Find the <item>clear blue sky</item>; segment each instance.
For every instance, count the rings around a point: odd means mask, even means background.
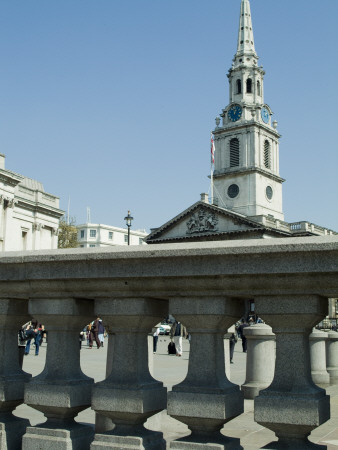
[[[6,154],[6,168],[41,181],[48,192],[59,196],[61,209],[67,209],[69,195],[71,199],[71,213],[79,224],[86,222],[86,207],[90,206],[92,222],[123,226],[128,208],[134,217],[133,229],[158,227],[197,201],[209,189],[210,153],[209,141],[215,118],[228,103],[228,83],[226,75],[236,50],[240,0],[0,0],[0,152]],[[280,175],[287,180],[283,186],[284,212],[286,221],[307,220],[338,231],[338,158],[337,154],[338,106],[338,0],[251,0],[251,5],[256,51],[265,70],[265,101],[272,109],[282,137],[280,144]]]

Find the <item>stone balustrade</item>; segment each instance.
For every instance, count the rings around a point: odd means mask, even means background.
[[[0,336],[4,344],[0,350],[0,448],[6,450],[46,448],[53,449],[166,449],[241,449],[240,441],[221,434],[223,425],[243,413],[243,392],[227,378],[225,371],[223,337],[229,327],[244,314],[244,303],[254,299],[258,313],[271,327],[276,339],[276,364],[272,383],[255,398],[255,421],[274,431],[278,440],[265,448],[309,448],[308,434],[330,417],[330,400],[325,391],[313,383],[311,376],[309,337],[313,328],[327,313],[327,298],[338,297],[338,238],[333,236],[322,237],[159,245],[123,248],[86,250],[80,249],[38,252],[4,253],[0,258]],[[152,379],[148,366],[147,333],[169,312],[186,325],[192,336],[187,378],[167,393],[161,382]],[[79,357],[78,332],[96,314],[102,315],[113,337],[108,352],[110,356],[106,380],[96,383],[81,372]],[[35,315],[49,330],[46,365],[42,373],[32,378],[20,369],[16,340],[18,327]],[[161,433],[146,429],[143,425],[148,418],[165,409],[174,418],[188,425],[192,435],[166,443]],[[32,428],[24,419],[15,418],[12,413],[16,406],[23,402],[42,412],[48,420]],[[75,421],[77,414],[89,406],[115,426],[100,427],[95,435],[91,427]]]

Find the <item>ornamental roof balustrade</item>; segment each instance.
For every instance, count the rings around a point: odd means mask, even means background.
[[[6,439],[7,449],[49,448],[51,440],[64,448],[121,448],[166,449],[162,433],[144,428],[143,424],[151,416],[166,409],[169,415],[186,424],[192,432],[190,436],[169,442],[169,447],[175,449],[195,448],[195,444],[203,442],[205,448],[214,443],[233,449],[242,448],[239,440],[219,434],[223,425],[243,413],[243,392],[225,376],[223,336],[227,329],[244,315],[244,301],[254,300],[260,315],[271,327],[276,336],[276,363],[273,383],[255,398],[255,421],[275,432],[282,448],[294,448],[295,442],[307,446],[307,435],[330,417],[329,395],[311,381],[309,337],[313,327],[327,315],[327,298],[338,297],[338,236],[242,241],[228,241],[106,248],[88,251],[81,249],[4,253],[0,257],[0,338],[4,344],[0,350],[0,439]],[[184,381],[174,386],[170,392],[150,375],[148,364],[147,333],[169,312],[186,326],[192,336],[188,373]],[[81,372],[78,339],[79,330],[97,314],[103,317],[115,343],[108,348],[107,378],[97,384]],[[17,330],[32,317],[38,317],[48,330],[48,343],[45,370],[35,378],[22,371],[18,364]],[[74,421],[78,413],[89,407],[116,425],[109,433]],[[14,418],[11,412],[23,402],[43,413],[48,420],[43,425],[29,426],[27,419]]]

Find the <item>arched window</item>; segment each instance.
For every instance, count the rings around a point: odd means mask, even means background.
[[[257,95],[259,95],[260,97],[261,93],[261,85],[259,79],[257,82]]]
[[[241,94],[242,90],[241,84],[241,80],[239,79],[237,79],[236,82],[236,89],[237,87],[236,91],[238,91],[235,93],[240,94]]]
[[[268,140],[265,140],[264,145],[264,164],[265,168],[270,169],[271,169],[271,155],[270,144]]]
[[[230,140],[230,167],[235,167],[239,166],[239,140],[236,138],[234,138]]]
[[[249,77],[246,82],[246,92],[248,93],[252,93],[252,81]]]

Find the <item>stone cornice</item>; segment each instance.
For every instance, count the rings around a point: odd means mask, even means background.
[[[4,183],[14,187],[18,185],[24,178],[24,177],[20,175],[10,171],[2,169],[0,169],[0,181],[4,182]]]
[[[228,136],[236,133],[240,133],[244,131],[248,132],[252,131],[251,128],[257,128],[266,132],[273,135],[273,136],[278,139],[282,137],[276,130],[269,126],[263,124],[255,120],[247,121],[243,123],[236,125],[231,124],[229,127],[225,126],[226,127],[219,127],[214,129],[213,132],[215,139]]]
[[[275,181],[279,182],[283,182],[286,180],[279,176],[270,172],[257,167],[241,168],[237,168],[237,166],[234,170],[234,168],[225,169],[224,168],[222,172],[215,171],[213,175],[214,178],[218,178],[237,174],[241,174],[255,173],[253,172],[259,173]]]
[[[38,202],[30,201],[26,199],[22,198],[16,196],[15,199],[18,207],[38,213],[40,213],[48,215],[53,217],[58,218],[62,217],[64,215],[64,211],[54,207],[44,204]]]

